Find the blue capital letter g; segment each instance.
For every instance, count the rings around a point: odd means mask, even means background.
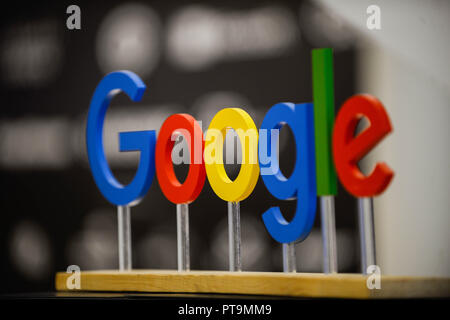
[[[92,98],[88,115],[86,136],[87,150],[89,162],[94,179],[99,189],[105,198],[114,205],[134,205],[138,203],[149,189],[155,173],[154,152],[156,141],[156,135],[154,130],[144,131],[123,132],[119,133],[119,147],[120,151],[140,151],[140,160],[138,168],[134,178],[126,187],[115,179],[109,167],[105,156],[103,144],[103,129],[105,116],[111,100],[115,95],[122,91],[124,92],[135,102],[140,101],[144,92],[146,87],[142,80],[135,74],[129,71],[116,71],[105,76],[98,85]]]

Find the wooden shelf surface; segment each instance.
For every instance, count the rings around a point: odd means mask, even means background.
[[[98,271],[85,271],[80,273],[80,280],[81,288],[77,290],[69,290],[66,285],[68,277],[72,275],[61,271],[56,274],[55,285],[57,291],[120,292],[175,293],[211,293],[249,295],[262,295],[296,297],[329,298],[353,298],[358,299],[381,298],[413,298],[450,297],[450,278],[415,277],[401,276],[381,276],[381,289],[368,290],[367,285],[367,276],[359,274],[340,274],[296,273],[289,274],[280,272],[236,272],[214,271],[199,271],[179,272],[171,270],[137,270],[122,272],[115,270],[100,270]]]

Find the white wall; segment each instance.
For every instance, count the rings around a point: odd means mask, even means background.
[[[386,192],[374,201],[377,254],[378,262],[383,273],[401,275],[417,275],[450,276],[450,140],[449,122],[450,118],[450,99],[449,90],[434,81],[411,65],[376,46],[367,46],[361,53],[359,60],[360,71],[359,80],[360,92],[370,93],[378,97],[383,103],[391,119],[394,129],[393,133],[380,143],[378,147],[368,155],[367,164],[371,165],[377,161],[385,161],[395,172],[395,178]]]

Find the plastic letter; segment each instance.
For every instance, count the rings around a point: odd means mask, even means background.
[[[331,195],[336,195],[337,191],[337,179],[332,156],[332,133],[334,121],[334,91],[333,68],[333,51],[329,48],[312,50],[313,92],[315,136],[317,192],[318,196]]]
[[[133,101],[140,101],[145,90],[146,86],[136,74],[128,71],[117,71],[109,74],[104,77],[98,85],[92,98],[88,115],[86,140],[88,157],[92,173],[95,181],[99,189],[105,198],[114,205],[134,205],[138,203],[148,190],[153,179],[155,170],[154,159],[154,151],[156,140],[155,130],[126,132],[119,133],[119,145],[120,151],[140,151],[140,160],[138,168],[134,178],[126,187],[115,179],[108,165],[105,155],[103,145],[103,128],[105,116],[111,100],[115,95],[121,91],[125,92]]]
[[[261,128],[268,132],[272,129],[279,129],[284,124],[289,125],[294,135],[296,146],[296,162],[293,172],[288,179],[281,172],[278,165],[270,175],[261,175],[264,183],[269,192],[278,199],[285,200],[295,198],[297,199],[297,204],[295,216],[290,222],[286,221],[281,212],[279,207],[270,207],[263,215],[263,220],[267,230],[274,239],[281,243],[299,242],[305,239],[308,235],[313,225],[316,209],[316,174],[315,161],[313,115],[313,105],[310,103],[299,104],[295,105],[291,103],[280,103],[273,106],[267,113],[263,121]],[[266,149],[271,150],[270,146]]]
[[[357,197],[371,197],[382,193],[387,187],[393,177],[394,173],[385,163],[377,163],[372,173],[366,177],[358,168],[357,162],[385,137],[392,129],[389,118],[383,106],[379,100],[370,95],[355,95],[347,100],[342,106],[336,119],[333,135],[333,148],[334,160],[339,178],[346,190]],[[370,126],[354,138],[355,128],[362,117],[366,117],[370,121]]]
[[[156,145],[156,171],[158,180],[162,191],[168,200],[176,204],[189,203],[193,202],[201,192],[206,178],[206,175],[203,160],[203,151],[204,147],[203,134],[199,125],[193,117],[188,114],[174,114],[167,118],[161,127]],[[189,171],[185,181],[181,184],[174,173],[172,159],[171,155],[174,143],[172,139],[173,132],[178,132],[182,134],[188,143],[190,158],[189,167]],[[199,164],[196,160],[196,154],[199,154],[198,159]]]
[[[221,199],[231,202],[238,202],[243,200],[251,194],[259,178],[259,169],[257,153],[258,143],[258,133],[255,125],[249,114],[240,108],[226,108],[219,111],[212,120],[208,129],[205,140],[205,166],[208,179],[213,190]],[[227,175],[223,163],[223,142],[225,139],[227,129],[232,127],[236,131],[241,142],[242,150],[242,164],[237,178],[233,182]]]

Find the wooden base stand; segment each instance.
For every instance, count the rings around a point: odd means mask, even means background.
[[[56,291],[88,291],[164,293],[207,293],[301,297],[326,298],[353,298],[357,299],[380,298],[411,298],[450,297],[450,279],[446,278],[387,276],[381,276],[381,289],[368,289],[367,284],[368,276],[357,274],[331,274],[305,273],[249,272],[199,271],[180,272],[169,270],[135,270],[127,272],[101,270],[81,272],[81,288],[77,290],[68,290],[67,281],[71,274],[60,272],[56,274]]]

